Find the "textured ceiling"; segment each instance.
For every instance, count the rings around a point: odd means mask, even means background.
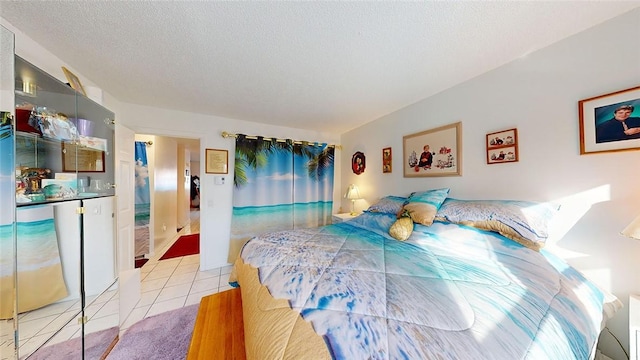
[[[640,2],[578,1],[572,2],[302,2],[80,1],[0,1],[0,16],[55,54],[87,78],[80,81],[95,84],[122,101],[132,103],[325,132],[341,133],[404,107],[639,6]]]

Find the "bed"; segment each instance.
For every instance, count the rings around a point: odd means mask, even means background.
[[[593,359],[598,337],[605,323],[621,306],[621,302],[586,279],[582,274],[542,248],[547,237],[547,224],[557,209],[553,204],[513,201],[468,201],[447,198],[448,189],[436,189],[403,197],[387,196],[353,220],[317,228],[274,232],[255,237],[244,246],[235,264],[230,280],[241,287],[247,359]],[[410,218],[410,228],[399,236],[391,230],[398,225],[398,216]]]

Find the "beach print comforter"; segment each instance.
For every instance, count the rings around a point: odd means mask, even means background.
[[[257,269],[260,281],[275,299],[285,299],[291,308],[302,316],[324,340],[331,358],[339,359],[590,359],[595,351],[595,345],[604,320],[605,294],[574,269],[549,253],[532,251],[498,234],[449,223],[436,222],[430,227],[417,225],[408,241],[401,242],[389,237],[386,232],[395,219],[393,215],[366,213],[350,221],[318,228],[270,233],[251,239],[242,250],[241,261]],[[614,311],[620,302],[614,299]]]

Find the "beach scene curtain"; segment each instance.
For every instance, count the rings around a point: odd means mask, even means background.
[[[149,176],[146,146],[146,142],[135,141],[135,146],[135,258],[142,257],[150,252],[150,233],[149,229],[150,215],[150,197]]]
[[[246,135],[238,134],[236,139],[233,208],[229,262],[234,262],[242,247],[250,238],[266,232],[322,226],[330,223],[333,203],[334,159],[334,147],[321,144],[303,142],[267,140],[261,137],[248,139]]]
[[[15,216],[14,207],[8,206],[0,206],[0,319],[11,318],[13,314],[14,282],[14,270],[13,266],[14,252],[14,224]],[[14,163],[14,139],[12,121],[9,112],[0,112],[0,201],[5,204],[10,203],[11,199],[15,197],[16,191],[15,178],[13,174],[15,164]]]

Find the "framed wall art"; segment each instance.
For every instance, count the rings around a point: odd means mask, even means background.
[[[632,150],[640,149],[640,86],[581,100],[578,103],[580,134],[580,154],[585,154]]]
[[[228,150],[212,149],[206,149],[205,156],[205,172],[211,174],[228,174]]]
[[[487,164],[493,164],[509,162],[516,162],[519,160],[518,151],[518,145],[517,128],[486,134],[486,152]]]
[[[392,171],[392,149],[391,147],[387,147],[382,150],[382,172],[385,173],[391,173]]]
[[[352,157],[352,170],[354,174],[358,175],[362,174],[365,170],[366,166],[366,159],[364,153],[358,151],[358,152],[354,153]]]
[[[403,136],[403,177],[410,177],[454,176],[460,176],[462,173],[461,157],[462,147],[461,135],[462,137],[462,127],[461,122],[455,123],[409,135]]]
[[[64,141],[62,144],[62,163],[64,172],[105,172],[105,151],[98,148],[91,148],[77,141]]]
[[[81,94],[86,96],[86,94],[85,90],[77,76],[70,71],[65,67],[63,65],[62,69],[68,82],[71,87],[72,88]]]

